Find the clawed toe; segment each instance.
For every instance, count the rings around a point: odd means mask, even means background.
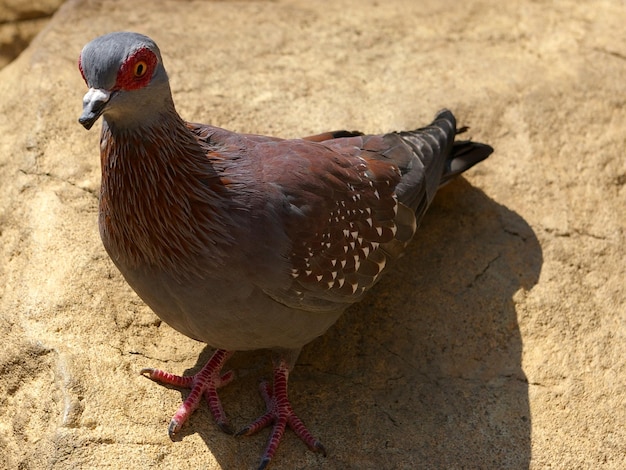
[[[231,356],[232,352],[217,349],[206,365],[196,374],[192,376],[179,376],[152,368],[141,369],[140,374],[152,380],[180,388],[189,388],[190,392],[187,398],[180,406],[171,420],[168,429],[168,436],[173,440],[184,424],[199,405],[203,395],[208,403],[210,411],[221,430],[230,434],[234,433],[231,429],[217,393],[217,389],[226,385],[232,381],[235,376],[233,371],[229,371],[221,375],[221,370],[227,359]]]
[[[308,430],[302,421],[295,413],[288,398],[287,387],[289,369],[285,361],[281,361],[275,366],[273,386],[264,381],[260,384],[260,392],[266,404],[266,412],[251,424],[234,433],[228,422],[217,392],[219,388],[231,382],[235,376],[232,370],[221,375],[221,368],[232,353],[218,349],[206,365],[194,376],[179,376],[152,368],[143,368],[140,373],[151,380],[181,388],[189,388],[191,392],[175,413],[168,427],[168,436],[173,440],[204,397],[217,424],[223,432],[237,436],[251,435],[267,427],[271,427],[270,435],[260,463],[259,470],[265,469],[274,456],[287,427],[291,428],[295,433],[312,451],[327,455],[325,448]]]
[[[325,457],[327,457],[327,452],[324,446],[318,441],[314,444],[315,449],[311,449],[316,452],[320,453]]]
[[[268,426],[272,426],[270,436],[258,470],[265,469],[273,457],[284,434],[286,427],[290,427],[296,434],[312,451],[327,455],[325,448],[308,430],[302,421],[294,412],[287,394],[288,368],[285,362],[281,361],[274,369],[274,381],[272,389],[264,380],[260,385],[260,392],[266,404],[266,413],[253,422],[236,433],[236,436],[251,435]]]
[[[175,440],[176,435],[180,430],[182,426],[183,423],[176,421],[178,420],[172,419],[168,427],[168,433],[169,437],[171,440]]]
[[[220,429],[220,430],[226,434],[233,435],[235,435],[235,432],[228,422],[226,422],[218,423],[220,422],[216,423]]]

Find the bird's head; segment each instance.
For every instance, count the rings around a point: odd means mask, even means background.
[[[94,39],[83,48],[79,58],[79,69],[89,89],[83,99],[83,112],[78,121],[89,130],[101,115],[107,120],[119,127],[131,127],[144,125],[164,107],[171,105],[171,94],[167,75],[162,63],[160,52],[156,44],[148,37],[137,33],[127,32],[114,32]]]

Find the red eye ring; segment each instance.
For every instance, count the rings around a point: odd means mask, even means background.
[[[134,76],[137,78],[141,78],[147,72],[148,66],[146,62],[142,60],[139,60],[134,64],[133,69]]]
[[[85,82],[87,82],[82,65],[82,54],[80,54],[78,60],[78,67],[82,77]]]
[[[149,84],[151,80],[158,63],[158,59],[155,53],[146,47],[137,50],[128,57],[122,64],[118,72],[115,84],[112,89],[117,90],[135,90],[144,87]]]

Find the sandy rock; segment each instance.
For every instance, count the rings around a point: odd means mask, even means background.
[[[29,19],[40,18],[50,16],[56,11],[63,2],[63,0],[30,0],[26,2],[22,0],[0,0],[0,22],[4,23]]]
[[[0,401],[0,468],[81,468],[255,468],[267,434],[237,439],[219,432],[204,406],[197,411],[175,443],[167,439],[166,426],[185,393],[159,386],[137,374],[142,367],[160,367],[176,373],[193,373],[211,352],[162,324],[125,284],[101,247],[97,227],[98,131],[87,133],[77,122],[85,87],[75,66],[81,46],[99,34],[124,28],[151,35],[160,44],[179,111],[186,118],[237,130],[290,137],[341,128],[375,132],[420,126],[442,106],[451,107],[472,138],[492,144],[497,151],[485,162],[442,190],[405,257],[362,303],[350,309],[327,334],[305,347],[291,381],[291,398],[300,415],[330,451],[327,459],[312,453],[288,432],[272,468],[624,468],[626,464],[626,249],[626,80],[626,12],[623,1],[469,2],[392,0],[388,1],[165,2],[123,1],[67,2],[23,54],[0,72]],[[240,353],[230,361],[239,378],[220,393],[234,426],[244,426],[264,408],[256,384],[270,372],[268,354]]]
[[[64,1],[62,0],[40,0],[27,2],[16,0],[0,0],[0,69],[18,56],[21,51],[25,49],[38,32],[48,23],[50,17]]]

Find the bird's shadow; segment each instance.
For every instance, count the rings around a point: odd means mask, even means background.
[[[518,214],[497,203],[461,177],[441,190],[403,258],[387,273],[362,302],[350,308],[328,332],[304,348],[290,380],[290,398],[295,409],[314,435],[323,442],[330,454],[325,458],[310,451],[288,430],[273,463],[274,468],[512,468],[529,468],[531,425],[527,380],[521,365],[522,341],[515,302],[537,283],[543,262],[542,251],[534,231]],[[268,352],[237,353],[227,364],[238,372],[238,379],[220,392],[226,410],[235,428],[245,426],[265,410],[257,391],[259,379],[270,375],[270,357]],[[184,427],[179,437],[198,432],[222,468],[256,468],[268,431],[251,438],[235,438],[219,432],[204,404]],[[186,375],[198,371],[208,360],[211,350],[206,349]]]

